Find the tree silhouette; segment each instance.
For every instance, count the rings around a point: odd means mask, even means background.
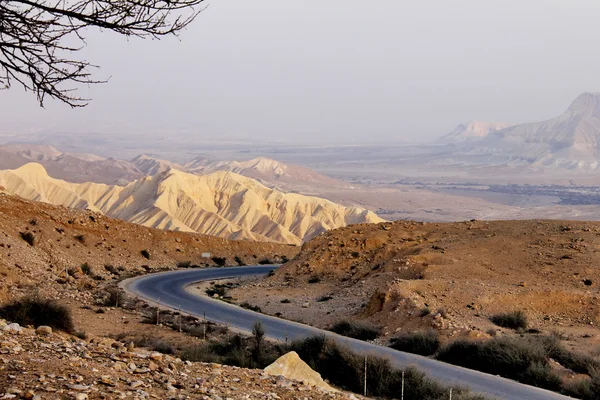
[[[42,107],[46,96],[59,100],[73,107],[83,107],[90,101],[76,95],[76,85],[106,82],[92,78],[91,71],[95,66],[84,60],[77,59],[76,55],[86,44],[84,34],[86,28],[93,27],[131,37],[145,37],[158,38],[168,35],[176,35],[194,20],[203,9],[199,6],[205,0],[0,0],[0,87],[7,90],[16,81],[27,90],[36,93],[39,102]]]

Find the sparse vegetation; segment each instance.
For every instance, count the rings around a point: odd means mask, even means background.
[[[257,262],[261,265],[270,265],[274,263],[269,259],[267,258],[263,259],[262,259]]]
[[[181,261],[177,263],[177,268],[190,268],[192,266],[192,262],[190,261]]]
[[[79,242],[84,245],[86,244],[86,240],[85,236],[81,234],[78,234],[74,236],[74,239],[78,241]]]
[[[428,356],[435,354],[439,350],[440,346],[439,334],[434,330],[429,330],[427,331],[408,333],[392,339],[390,347],[397,350],[421,355]]]
[[[280,303],[287,304],[291,303],[291,300],[286,298],[287,299],[284,299],[280,300]]]
[[[318,275],[313,275],[308,279],[308,283],[312,284],[317,283],[318,283],[322,280],[321,279]]]
[[[241,257],[237,256],[235,256],[234,258],[235,262],[239,265],[237,266],[245,266],[246,264],[242,259]]]
[[[330,295],[325,295],[320,297],[317,300],[317,302],[326,302],[334,298]]]
[[[224,257],[212,257],[212,260],[217,266],[222,267],[226,265],[227,259]]]
[[[357,321],[343,320],[333,325],[330,330],[340,335],[366,341],[375,339],[379,335],[380,329],[372,325]]]
[[[38,296],[28,296],[12,302],[5,305],[0,308],[0,316],[10,321],[18,323],[23,326],[32,325],[36,327],[44,325],[70,333],[74,332],[74,324],[71,312],[68,308],[52,300],[45,299]]]
[[[364,356],[359,355],[323,336],[316,336],[292,343],[291,349],[297,352],[305,362],[333,384],[343,389],[362,394],[364,382]],[[394,399],[400,399],[402,381],[402,371],[391,366],[389,360],[376,357],[367,356],[367,394],[371,397],[382,397]],[[423,399],[438,400],[448,399],[448,389],[427,377],[422,373],[412,368],[404,370],[405,385],[404,398],[408,400],[419,400]],[[464,390],[455,387],[453,394],[460,400],[480,398],[471,396]]]
[[[254,306],[248,303],[248,302],[244,302],[240,304],[240,308],[241,306],[242,308],[257,312],[262,312],[261,308],[257,306]]]
[[[91,276],[92,274],[92,270],[88,263],[83,263],[85,264],[82,264],[80,268],[81,268],[82,272],[86,275]]]
[[[561,390],[561,381],[558,375],[551,370],[548,360],[554,351],[551,347],[555,345],[548,342],[547,337],[538,337],[528,336],[521,338],[504,338],[494,339],[484,342],[476,342],[464,340],[458,340],[442,348],[436,358],[442,361],[491,374],[498,375],[524,383],[556,391]]]
[[[27,231],[23,232],[20,232],[20,237],[31,246],[34,246],[35,242],[35,237],[31,232]]]
[[[516,311],[507,313],[500,314],[496,314],[490,317],[490,321],[499,326],[506,328],[517,330],[526,330],[528,326],[528,322],[525,313],[522,311]]]
[[[151,256],[149,251],[145,249],[143,250],[141,250],[140,253],[143,257],[149,260]]]

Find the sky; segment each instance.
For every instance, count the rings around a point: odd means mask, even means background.
[[[87,46],[78,56],[100,66],[93,76],[99,79],[111,78],[104,84],[81,88],[81,95],[93,98],[85,109],[72,109],[49,98],[41,109],[34,95],[17,86],[0,92],[0,132],[26,135],[31,132],[89,134],[187,135],[190,139],[225,138],[310,144],[400,143],[434,139],[452,130],[457,124],[477,120],[517,123],[539,121],[560,115],[579,93],[600,91],[598,73],[600,32],[598,0],[420,0],[376,0],[370,1],[344,0],[302,1],[262,0],[207,0],[208,7],[178,39],[148,40],[128,39],[107,32],[87,31]]]

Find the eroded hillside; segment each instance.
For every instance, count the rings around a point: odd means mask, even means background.
[[[234,265],[240,263],[255,264],[262,260],[279,261],[293,257],[297,252],[297,247],[263,242],[234,241],[197,234],[153,229],[109,218],[95,212],[74,210],[42,203],[28,201],[12,196],[0,194],[0,301],[10,294],[14,297],[36,287],[43,289],[52,285],[39,285],[45,282],[58,282],[57,287],[95,285],[92,276],[98,276],[104,279],[114,279],[127,275],[162,269],[175,268],[179,265],[215,265],[219,263]],[[202,253],[210,253],[210,257],[204,258]]]
[[[374,225],[356,225],[328,232],[303,245],[301,253],[266,282],[258,282],[231,293],[234,297],[257,304],[265,311],[327,327],[334,322],[345,317],[363,319],[381,327],[385,336],[417,329],[437,328],[446,337],[465,335],[486,336],[488,331],[498,329],[488,319],[495,313],[523,310],[533,327],[547,330],[561,329],[586,340],[591,347],[600,346],[600,335],[596,327],[600,324],[600,222],[546,221],[528,221],[471,221],[459,223],[422,223],[401,221]]]
[[[244,239],[297,244],[327,230],[356,223],[383,221],[373,213],[361,208],[341,206],[321,198],[277,191],[264,186],[256,181],[230,172],[218,172],[203,176],[196,176],[172,169],[133,182],[123,187],[89,183],[77,184],[51,178],[40,164],[32,163],[15,170],[0,171],[0,183],[9,193],[18,195],[24,198],[69,207],[93,210],[112,217],[155,228],[195,232],[232,239]]]

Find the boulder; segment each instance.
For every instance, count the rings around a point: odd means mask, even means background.
[[[292,351],[282,356],[264,369],[265,373],[274,376],[282,376],[288,379],[302,382],[310,386],[314,386],[328,391],[335,392],[336,390],[331,387],[322,379],[320,374],[311,369],[298,355],[296,352]]]
[[[36,334],[44,336],[51,335],[52,333],[53,332],[51,327],[49,326],[41,325],[43,326],[39,326],[36,330]]]

